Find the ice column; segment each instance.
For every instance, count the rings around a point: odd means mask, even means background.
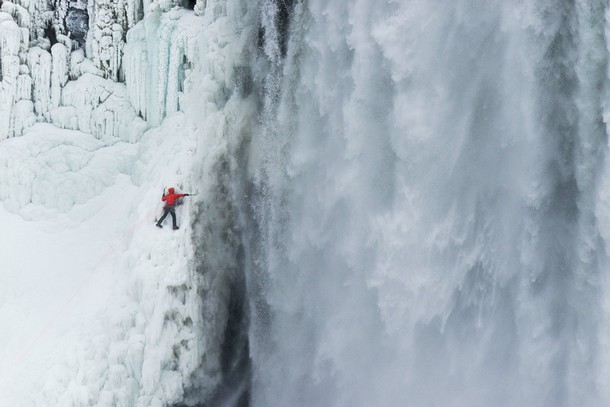
[[[0,96],[0,139],[5,139],[11,136],[10,131],[10,121],[11,113],[16,91],[17,78],[19,71],[19,59],[18,54],[21,37],[20,29],[10,16],[4,13],[0,13],[0,65],[1,69]]]
[[[24,51],[29,38],[28,31],[19,27],[10,14],[0,11],[0,140],[22,134],[22,130],[33,122],[32,105],[30,101],[31,89],[31,77],[29,79],[27,66],[21,64],[21,56],[25,55]],[[2,6],[3,11],[11,8],[6,2]],[[22,12],[21,17],[27,20]]]
[[[52,60],[51,85],[51,103],[54,108],[59,106],[61,101],[61,91],[68,81],[69,51],[64,44],[57,43],[51,48]]]
[[[31,72],[33,83],[33,97],[35,112],[46,119],[49,119],[49,114],[51,98],[50,90],[51,86],[51,67],[52,59],[50,54],[46,51],[38,47],[34,47],[29,50],[28,55],[28,65]]]
[[[193,32],[181,28],[183,24],[180,19],[188,16],[185,10],[173,10],[166,14],[161,14],[158,9],[147,15],[144,20],[129,31],[125,49],[124,64],[126,84],[130,100],[137,112],[152,125],[157,125],[168,115],[180,110],[180,100],[190,69],[190,61],[195,59],[194,50],[189,41]]]

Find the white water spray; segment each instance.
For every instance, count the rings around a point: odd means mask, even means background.
[[[457,1],[372,2],[356,1],[262,2],[261,23],[267,43],[260,49],[267,67],[261,130],[253,140],[252,171],[256,188],[250,254],[252,392],[252,405],[407,406],[521,406],[599,405],[605,399],[603,359],[607,344],[603,321],[606,265],[604,241],[599,219],[607,219],[603,189],[607,133],[603,122],[607,78],[606,3],[597,1],[518,3]],[[282,22],[281,6],[290,9],[289,26]]]

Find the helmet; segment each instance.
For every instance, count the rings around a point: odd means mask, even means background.
[[[169,194],[174,194],[175,190],[173,187],[170,187],[168,190]]]

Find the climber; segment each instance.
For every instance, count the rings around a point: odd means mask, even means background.
[[[191,196],[188,193],[184,194],[176,194],[174,188],[168,188],[168,194],[165,194],[165,190],[164,188],[162,199],[165,203],[163,216],[156,222],[156,227],[162,228],[162,223],[169,213],[171,214],[173,223],[173,229],[175,230],[179,229],[176,223],[175,205],[177,200],[185,196]]]

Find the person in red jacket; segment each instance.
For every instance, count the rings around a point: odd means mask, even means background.
[[[175,206],[179,198],[186,196],[190,196],[190,194],[176,194],[174,188],[168,188],[168,194],[163,193],[162,199],[165,203],[164,212],[162,216],[156,224],[157,227],[162,228],[162,222],[164,221],[168,214],[171,214],[173,223],[173,228],[174,230],[178,229],[176,222]]]

